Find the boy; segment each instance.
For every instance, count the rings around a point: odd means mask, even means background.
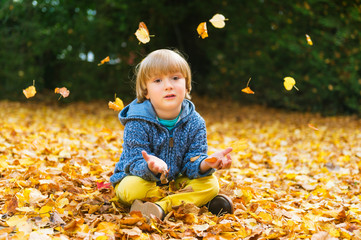
[[[194,104],[190,101],[191,81],[191,73],[189,65],[179,52],[166,49],[161,49],[152,52],[136,66],[136,91],[137,99],[124,108],[119,115],[121,123],[125,125],[123,149],[120,159],[110,180],[115,188],[116,196],[125,204],[131,205],[131,211],[139,211],[146,217],[153,215],[161,219],[175,206],[179,205],[183,202],[192,203],[198,206],[207,205],[209,210],[214,214],[233,213],[233,205],[231,200],[223,195],[218,195],[219,187],[217,178],[212,174],[217,169],[225,169],[230,167],[232,162],[230,154],[232,147],[207,156],[207,139],[205,121],[195,110]],[[166,175],[169,181],[175,180],[176,186],[185,183],[185,187],[191,187],[192,192],[183,192],[163,197],[158,188],[162,184],[160,178]],[[144,199],[152,199],[156,202],[143,202]]]

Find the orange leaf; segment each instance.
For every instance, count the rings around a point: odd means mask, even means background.
[[[109,62],[110,60],[109,56],[108,56],[102,60],[101,61],[98,65],[99,66],[104,64],[105,62]]]
[[[217,161],[217,158],[213,157],[205,159],[206,162],[213,163]]]
[[[63,96],[65,98],[69,96],[70,92],[66,87],[58,88],[59,87],[55,88],[54,92],[57,93],[61,94],[61,96]]]
[[[135,33],[136,36],[139,41],[144,44],[148,43],[150,41],[150,37],[148,29],[145,23],[144,22],[140,22],[139,25],[139,27]]]
[[[35,86],[29,86],[29,87],[23,90],[23,92],[26,98],[28,98],[33,97],[36,93],[36,91]]]
[[[208,37],[207,26],[206,27],[206,22],[203,22],[199,24],[197,28],[197,31],[201,38],[203,39],[207,37]]]
[[[242,92],[249,94],[254,94],[254,93],[249,87],[245,87],[247,88],[242,89]]]
[[[254,94],[254,92],[250,89],[248,85],[249,85],[251,78],[248,79],[250,80],[248,80],[246,88],[244,88],[243,87],[242,92],[244,92],[248,94]]]
[[[121,111],[124,107],[123,101],[121,99],[117,98],[116,97],[115,102],[113,102],[109,101],[108,106],[109,108],[114,110],[115,111]]]

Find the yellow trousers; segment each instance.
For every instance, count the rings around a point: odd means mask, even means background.
[[[195,179],[190,179],[184,176],[178,177],[175,181],[175,187],[183,186],[183,189],[191,187],[193,191],[189,192],[185,191],[163,197],[164,190],[163,192],[160,187],[156,185],[156,182],[147,181],[137,176],[127,176],[119,183],[115,187],[115,193],[123,204],[130,205],[137,199],[142,200],[147,199],[151,199],[163,209],[166,214],[171,211],[173,206],[177,206],[182,204],[182,202],[187,203],[192,203],[199,207],[204,205],[214,198],[219,193],[219,188],[218,179],[213,175]]]

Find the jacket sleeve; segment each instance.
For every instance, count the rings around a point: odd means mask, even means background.
[[[198,178],[210,175],[216,171],[212,168],[206,172],[202,174],[200,172],[200,163],[208,157],[207,152],[208,149],[206,127],[205,122],[199,115],[196,122],[192,122],[192,134],[190,134],[191,143],[190,143],[188,152],[186,153],[183,164],[182,174],[186,176],[191,179]]]
[[[126,123],[124,131],[124,136],[123,151],[119,161],[118,166],[120,171],[124,171],[125,174],[130,175],[139,176],[145,180],[152,181],[160,181],[160,179],[152,172],[150,170],[147,163],[144,159],[141,153],[143,149],[149,154],[153,155],[151,152],[148,135],[151,134],[148,124],[143,121],[133,120]]]

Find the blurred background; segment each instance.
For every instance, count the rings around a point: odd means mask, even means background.
[[[291,110],[317,112],[327,115],[340,114],[361,114],[361,0],[338,1],[324,0],[241,0],[126,0],[0,0],[0,99],[25,100],[22,90],[34,83],[39,95],[53,97],[55,87],[67,87],[71,93],[63,102],[98,100],[114,100],[114,95],[129,103],[134,97],[134,66],[151,51],[161,48],[176,48],[186,56],[193,73],[193,95],[204,96],[214,99],[227,99],[246,104],[258,104]],[[141,21],[145,22],[152,36],[149,43],[141,45],[134,34]],[[214,28],[209,21],[215,13],[223,14],[228,20],[225,27],[221,29]],[[285,76],[294,77],[298,90],[287,91],[282,84]],[[207,22],[209,38],[201,39],[196,30],[200,22]],[[247,86],[248,78],[252,78],[249,86],[256,94],[246,94],[240,91]],[[99,62],[108,55],[111,61],[99,66]],[[307,43],[305,33],[311,37],[313,45]],[[35,96],[27,101],[37,101]]]

